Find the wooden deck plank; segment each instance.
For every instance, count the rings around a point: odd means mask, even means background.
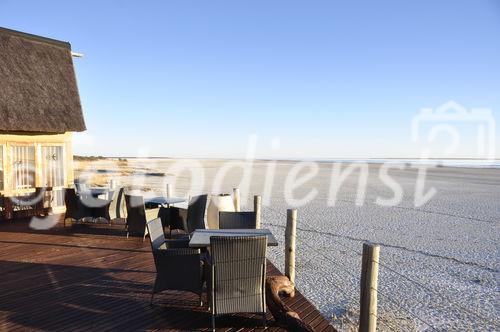
[[[48,231],[38,231],[30,229],[27,221],[0,222],[0,269],[2,273],[0,280],[0,331],[23,330],[43,331],[134,330],[177,331],[182,330],[210,331],[210,315],[206,306],[199,307],[197,295],[182,292],[164,292],[155,296],[154,306],[149,306],[150,292],[155,275],[149,243],[139,238],[125,238],[123,225],[64,227],[60,224]],[[217,331],[263,331],[260,315],[239,314],[217,317]],[[310,302],[298,292],[296,297],[284,301],[308,322],[321,331],[331,327]],[[267,319],[268,331],[286,331],[276,325],[268,312]],[[268,275],[281,273],[269,262]]]

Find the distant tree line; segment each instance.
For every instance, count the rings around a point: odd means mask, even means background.
[[[74,155],[73,158],[76,161],[94,161],[103,160],[107,158],[103,156],[86,156]],[[125,158],[118,158],[118,161],[126,162],[128,160]]]

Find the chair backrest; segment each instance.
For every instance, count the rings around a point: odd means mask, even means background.
[[[155,218],[155,219],[148,221],[147,224],[148,231],[150,238],[152,250],[157,250],[161,249],[160,247],[165,244],[166,241],[162,224],[160,218]]]
[[[143,234],[146,226],[146,215],[145,210],[144,201],[142,196],[138,196],[130,195],[125,194],[125,200],[127,212],[127,216],[126,221],[127,229],[129,233],[134,233]]]
[[[36,187],[35,190],[35,195],[37,202],[37,208],[39,209],[50,208],[51,206],[52,201],[53,197],[53,187]]]
[[[207,199],[208,195],[201,195],[197,196],[192,196],[188,205],[187,216],[187,229],[190,234],[197,229],[205,229],[205,216]]]
[[[66,208],[66,217],[77,219],[79,219],[78,212],[78,205],[79,207],[78,201],[79,199],[74,188],[65,188],[64,191],[64,197]]]
[[[45,187],[44,198],[44,204],[47,203],[50,208],[53,202],[55,193],[54,192],[53,187]]]
[[[251,312],[256,313],[265,311],[265,285],[267,236],[234,236],[229,237],[217,236],[210,237],[210,247],[212,263],[212,271],[213,283],[212,296],[214,303],[215,314],[221,314],[239,312]]]
[[[75,187],[77,192],[79,192],[83,191],[87,189],[87,186],[85,182],[81,181],[79,180],[81,179],[75,179],[74,182]]]
[[[233,212],[219,211],[219,229],[256,229],[256,212]]]
[[[124,188],[122,187],[120,188],[116,188],[110,195],[111,202],[110,207],[110,217],[113,219],[119,218],[123,218],[124,216],[124,209],[125,203],[123,198],[124,192]]]

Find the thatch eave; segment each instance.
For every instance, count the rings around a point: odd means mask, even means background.
[[[0,27],[0,131],[6,132],[47,133],[61,133],[73,131],[77,132],[86,130],[74,69],[70,43],[7,29]]]

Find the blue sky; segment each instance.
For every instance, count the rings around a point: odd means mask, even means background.
[[[84,53],[84,58],[74,60],[88,132],[75,135],[75,153],[89,155],[131,156],[140,155],[186,157],[245,157],[249,135],[257,135],[256,157],[326,158],[417,157],[422,147],[411,141],[411,119],[424,107],[434,108],[452,99],[467,107],[487,107],[500,115],[500,3],[494,0],[342,1],[43,1],[1,0],[0,5],[0,26],[69,41],[74,51]],[[473,156],[473,144],[465,139],[459,156]],[[500,141],[497,137],[496,151],[500,156]]]

